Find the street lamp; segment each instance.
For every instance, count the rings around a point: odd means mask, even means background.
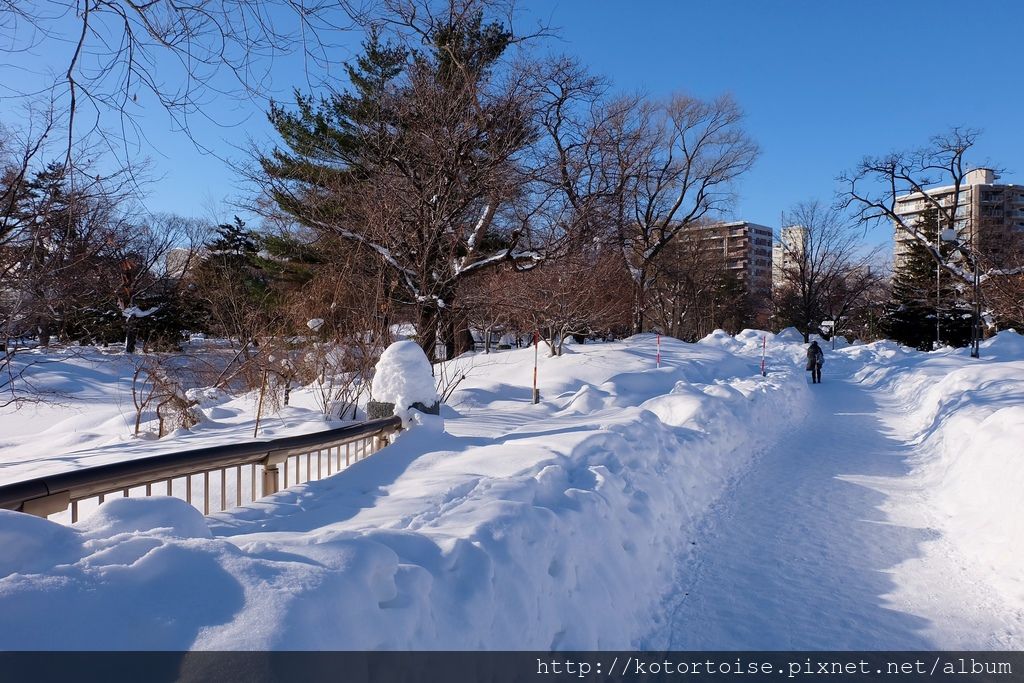
[[[942,252],[942,244],[948,233],[952,232],[955,240],[955,231],[951,230],[942,230],[941,222],[941,216],[938,216],[936,223],[937,235],[938,239],[937,246],[936,281],[936,306],[935,310],[936,322],[936,330],[935,350],[941,349],[941,288]]]
[[[971,348],[970,357],[975,358],[980,358],[981,325],[980,306],[980,273],[978,260],[976,254],[971,254],[963,241],[959,240],[955,229],[949,229],[941,231],[941,241],[953,244],[953,248],[959,251],[962,256],[969,259],[973,262],[973,280],[972,284],[973,304],[973,310],[971,330]]]
[[[980,275],[978,259],[976,253],[973,258],[973,301],[974,305],[972,327],[972,345],[970,354],[972,358],[980,358],[980,344],[982,333],[981,327],[980,304]]]

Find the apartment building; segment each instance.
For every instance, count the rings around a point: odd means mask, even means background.
[[[701,239],[707,250],[721,253],[725,258],[726,267],[738,277],[750,295],[769,295],[772,284],[772,243],[773,233],[771,228],[746,221],[734,221],[694,226],[688,230],[692,235]]]
[[[772,250],[772,288],[774,292],[782,287],[786,280],[786,271],[796,265],[797,261],[805,248],[807,236],[807,230],[804,226],[795,225],[783,227],[780,232],[779,241],[774,244]]]
[[[942,225],[940,229],[955,228],[959,240],[968,243],[996,265],[1006,263],[1013,257],[1019,257],[1024,233],[1024,185],[996,184],[994,171],[981,168],[967,172],[961,185],[955,213],[954,226]],[[897,197],[895,211],[908,225],[917,222],[932,205],[931,200],[937,200],[944,208],[951,208],[954,201],[954,186],[944,186],[926,190],[927,197],[921,193],[911,193]],[[898,267],[905,261],[911,238],[898,225],[894,223],[894,265]]]

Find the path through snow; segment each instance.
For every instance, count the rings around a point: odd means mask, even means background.
[[[877,394],[850,380],[829,380],[813,389],[818,399],[804,423],[766,453],[726,492],[706,519],[679,568],[680,586],[667,602],[664,622],[645,642],[645,647],[678,650],[725,649],[769,650],[774,649],[1020,649],[1023,615],[1004,609],[993,593],[971,576],[971,568],[929,524],[922,493],[906,483],[914,447],[897,437],[892,427],[901,417]]]

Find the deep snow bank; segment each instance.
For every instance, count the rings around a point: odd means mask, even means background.
[[[468,377],[453,397],[443,432],[423,426],[403,434],[393,445],[334,478],[295,487],[250,506],[203,520],[185,504],[161,499],[109,502],[93,518],[70,529],[13,513],[0,515],[0,538],[20,551],[0,566],[0,640],[1,648],[191,648],[224,649],[524,648],[589,649],[630,647],[651,628],[662,598],[674,583],[675,559],[708,506],[762,445],[803,415],[809,393],[799,368],[785,359],[800,349],[786,349],[767,378],[761,378],[756,356],[737,355],[710,340],[697,346],[662,340],[662,368],[655,368],[653,336],[643,335],[616,344],[575,346],[564,357],[541,359],[541,405],[529,404],[532,349],[458,359]],[[737,353],[756,346],[753,338],[735,347]]]
[[[849,349],[866,363],[856,377],[890,395],[901,419],[890,426],[903,437],[921,444],[909,480],[926,495],[927,505],[946,536],[1003,597],[1024,607],[1024,522],[1024,338],[1012,331],[1004,331],[981,345],[981,359],[971,359],[965,349],[923,353],[901,347],[889,341]]]

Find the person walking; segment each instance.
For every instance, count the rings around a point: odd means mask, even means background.
[[[824,357],[823,352],[817,341],[812,341],[807,351],[807,358],[806,369],[812,372],[812,383],[821,383],[821,371],[824,361]]]

